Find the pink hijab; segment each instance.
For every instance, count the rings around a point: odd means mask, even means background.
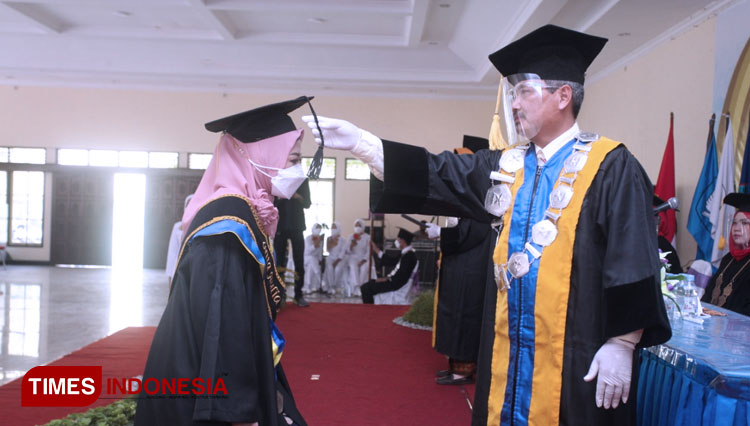
[[[267,234],[273,238],[278,221],[278,212],[273,203],[274,198],[271,192],[271,178],[259,172],[247,159],[251,158],[256,164],[278,168],[285,168],[288,156],[298,138],[303,134],[303,130],[299,129],[251,143],[243,143],[227,133],[222,135],[209,164],[192,199],[185,210],[182,220],[184,230],[188,227],[199,210],[210,201],[227,194],[236,194],[248,198],[257,211],[262,226]],[[272,170],[265,171],[273,175]]]

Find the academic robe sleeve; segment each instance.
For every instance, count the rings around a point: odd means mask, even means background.
[[[458,225],[453,227],[445,227],[441,229],[440,242],[441,251],[444,255],[451,255],[466,252],[479,245],[484,243],[490,230],[489,226],[470,219],[460,219]]]
[[[399,288],[404,285],[408,281],[411,276],[413,270],[416,265],[417,261],[416,255],[414,251],[408,251],[401,257],[400,261],[399,268],[396,272],[390,279],[391,283],[397,284]]]
[[[652,185],[647,175],[638,162],[625,148],[621,147],[611,152],[600,170],[602,181],[600,186],[588,189],[600,192],[587,201],[598,202],[597,223],[605,242],[602,268],[604,292],[603,309],[604,331],[605,337],[613,337],[640,329],[645,329],[639,346],[648,346],[666,341],[672,335],[664,307],[659,280],[659,265],[657,235],[652,209]],[[585,238],[596,238],[596,235],[589,235]]]
[[[384,181],[370,178],[370,204],[372,212],[383,213],[415,213],[463,217],[471,218],[488,224],[493,218],[484,208],[484,199],[490,184],[489,175],[491,171],[497,168],[500,155],[499,151],[482,150],[473,155],[459,155],[446,151],[440,154],[431,154],[423,148],[390,141],[383,140],[384,160]]]

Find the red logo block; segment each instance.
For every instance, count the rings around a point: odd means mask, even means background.
[[[22,394],[21,405],[27,407],[73,407],[88,406],[97,400],[102,390],[102,366],[37,366],[28,371],[24,376],[22,382]]]

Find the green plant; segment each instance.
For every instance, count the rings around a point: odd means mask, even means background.
[[[124,426],[133,425],[135,416],[137,401],[133,396],[125,399],[117,401],[111,404],[94,408],[82,413],[77,413],[71,414],[64,418],[51,421],[43,426]]]
[[[435,295],[434,290],[427,290],[418,295],[412,304],[409,310],[404,314],[403,319],[408,322],[425,326],[432,326],[433,318],[434,299]]]

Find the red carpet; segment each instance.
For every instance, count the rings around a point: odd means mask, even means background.
[[[473,387],[441,386],[434,383],[434,371],[447,368],[447,360],[431,348],[431,332],[406,328],[395,324],[391,321],[405,312],[408,307],[340,304],[314,304],[308,308],[289,306],[279,316],[277,322],[288,343],[282,361],[299,408],[309,425],[385,426],[412,425],[460,426],[470,424],[470,411],[464,395],[467,390],[473,395]],[[311,380],[312,375],[320,375],[319,380]]]
[[[277,323],[288,343],[282,361],[300,410],[310,426],[436,425],[457,426],[470,424],[470,412],[466,399],[467,393],[473,396],[473,386],[441,386],[434,384],[434,372],[447,366],[445,359],[431,348],[431,332],[397,326],[392,320],[406,311],[407,307],[337,304],[313,304],[307,309],[288,304],[278,317]],[[141,375],[154,330],[153,326],[125,329],[68,355],[49,365],[103,365],[103,380]],[[97,406],[111,403],[112,399],[100,399],[93,406],[76,408],[25,408],[20,406],[20,379],[0,387],[0,423],[17,426],[40,424]],[[311,380],[315,374],[320,379]]]
[[[81,365],[86,366],[103,366],[102,377],[104,383],[107,378],[113,378],[134,377],[142,374],[150,345],[153,338],[155,327],[130,327],[102,339],[49,364],[56,366]],[[44,424],[51,420],[64,417],[75,412],[84,412],[94,407],[112,403],[114,399],[100,399],[88,407],[21,407],[21,378],[0,387],[0,424],[19,426]]]

